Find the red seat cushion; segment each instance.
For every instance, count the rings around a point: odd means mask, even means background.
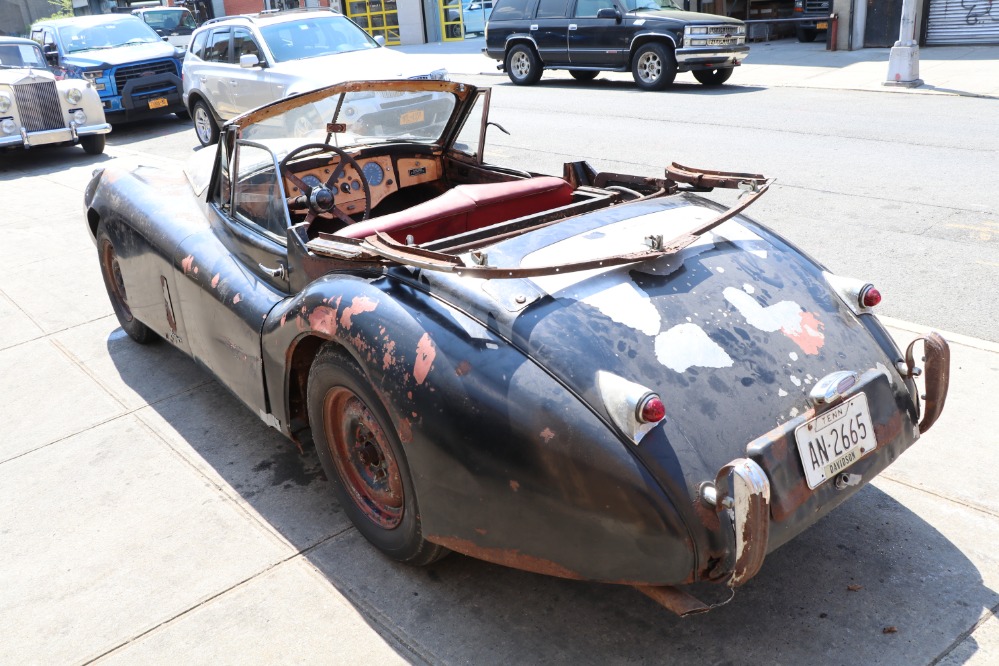
[[[537,177],[528,179],[498,183],[466,185],[459,185],[428,201],[405,210],[348,226],[339,231],[338,235],[354,238],[364,238],[378,231],[386,234],[399,242],[405,242],[406,236],[412,235],[417,244],[446,237],[516,218],[569,204],[572,199],[573,187],[561,178],[551,177]]]

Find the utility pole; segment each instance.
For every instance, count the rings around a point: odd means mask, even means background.
[[[882,83],[886,86],[915,87],[923,85],[923,81],[919,77],[919,48],[915,40],[916,6],[916,0],[903,0],[899,39],[892,48],[890,54],[888,75],[887,80]]]

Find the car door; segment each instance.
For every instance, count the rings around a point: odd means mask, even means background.
[[[231,28],[222,27],[211,31],[205,46],[203,61],[192,74],[198,78],[197,87],[203,91],[216,113],[226,120],[235,115],[235,105],[231,95],[230,75],[233,67],[231,63]]]
[[[274,89],[274,77],[269,71],[263,51],[251,31],[243,27],[234,27],[233,34],[231,56],[231,68],[228,80],[233,107],[233,116],[282,97]],[[260,64],[249,67],[241,67],[240,62],[241,56],[255,56]]]
[[[616,9],[623,17],[624,11],[614,0],[576,0],[568,28],[568,41],[569,59],[572,64],[610,68],[619,68],[627,65],[631,31],[625,22],[612,18],[596,18],[600,9]]]
[[[542,60],[546,65],[563,64],[568,63],[568,30],[569,20],[567,16],[569,0],[539,0],[534,18],[531,22],[530,28]]]
[[[244,142],[227,144],[225,135],[220,142],[215,186],[209,190],[208,210],[210,229],[185,239],[177,254],[178,288],[192,355],[218,377],[221,382],[257,413],[269,413],[264,383],[260,336],[265,318],[275,304],[288,297],[286,232],[288,219],[276,163],[269,150],[258,144]]]

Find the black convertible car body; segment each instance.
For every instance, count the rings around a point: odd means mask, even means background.
[[[596,172],[585,162],[566,163],[562,177],[542,176],[482,161],[490,91],[457,82],[393,81],[343,84],[278,101],[229,122],[216,152],[181,174],[154,167],[97,170],[85,194],[86,218],[114,309],[123,328],[139,343],[162,337],[204,366],[268,424],[298,442],[313,441],[340,503],[367,539],[396,560],[425,565],[451,550],[493,562],[551,575],[632,585],[681,614],[709,607],[675,586],[706,580],[737,587],[756,574],[767,555],[856,492],[910,446],[938,417],[946,396],[950,356],[943,338],[932,333],[900,351],[870,310],[881,298],[869,283],[835,276],[780,237],[740,213],[769,186],[762,176],[694,170],[672,164],[661,178]],[[699,195],[715,186],[746,189],[738,205],[728,209]]]

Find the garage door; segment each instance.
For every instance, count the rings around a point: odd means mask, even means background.
[[[983,0],[930,0],[927,24],[926,43],[930,45],[967,44],[999,44],[999,1]]]

